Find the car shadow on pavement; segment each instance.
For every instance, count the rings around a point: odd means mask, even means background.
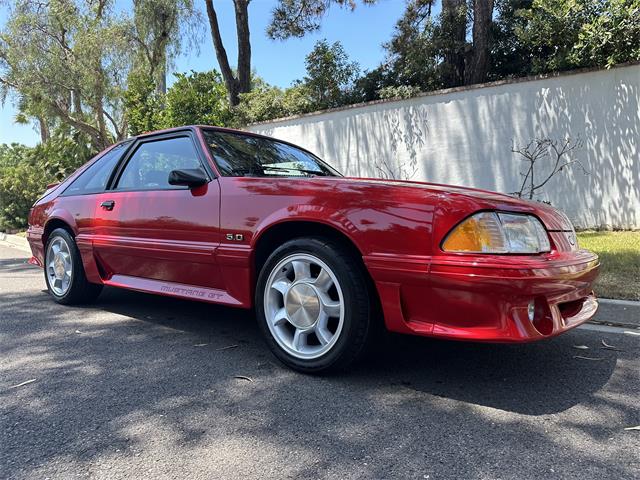
[[[332,376],[334,382],[355,383],[365,386],[382,382],[438,396],[528,415],[542,415],[563,411],[583,401],[604,386],[611,376],[617,362],[617,352],[597,353],[598,361],[590,361],[574,357],[590,355],[574,347],[580,335],[571,335],[529,344],[511,345],[447,341],[386,333],[365,357],[349,371]],[[230,345],[251,345],[250,355],[258,361],[268,361],[274,368],[287,369],[273,357],[263,341],[252,311],[107,288],[95,308],[102,309],[168,328],[190,333],[198,338],[196,345],[226,339]]]
[[[424,473],[455,478],[535,478],[539,473],[536,462],[496,462],[494,471],[481,462],[467,461],[458,453],[475,451],[481,444],[486,458],[513,458],[545,458],[550,453],[568,469],[589,463],[591,469],[610,472],[613,478],[631,478],[633,452],[610,457],[601,454],[614,432],[598,415],[629,425],[637,421],[635,400],[624,394],[606,397],[598,393],[605,388],[622,391],[623,379],[613,378],[617,360],[629,360],[630,352],[597,351],[598,361],[577,360],[574,355],[596,356],[572,346],[595,341],[585,331],[575,331],[548,341],[526,345],[471,344],[389,335],[371,355],[345,373],[319,377],[298,374],[278,364],[262,340],[252,312],[107,288],[93,306],[67,307],[58,305],[31,283],[22,290],[0,291],[3,382],[0,386],[4,446],[0,450],[0,477],[40,477],[51,476],[52,465],[76,465],[82,473],[86,465],[118,456],[118,465],[127,465],[130,476],[164,476],[178,458],[194,457],[216,471],[219,477],[284,477],[389,478],[401,459],[402,477],[422,477]],[[559,442],[567,432],[589,439],[592,449]],[[598,412],[593,421],[572,417],[573,406]],[[3,262],[2,278],[21,272],[21,265]],[[552,436],[547,427],[550,417],[562,433]],[[145,470],[139,470],[139,452],[146,452]],[[6,388],[32,378],[36,381],[19,388]]]

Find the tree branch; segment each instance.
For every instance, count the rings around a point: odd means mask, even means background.
[[[209,21],[212,39],[217,58],[227,89],[230,105],[235,106],[239,104],[238,88],[237,81],[229,64],[227,54],[221,36],[216,12],[213,4],[213,0],[205,0],[207,13]]]

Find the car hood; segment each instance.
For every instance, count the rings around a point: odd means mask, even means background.
[[[479,203],[481,208],[531,213],[539,217],[550,231],[572,231],[573,227],[567,216],[559,210],[547,204],[535,201],[522,199],[496,192],[474,188],[424,182],[378,179],[347,177],[343,177],[344,181],[362,184],[383,185],[392,188],[401,188],[418,189],[430,192],[445,195],[463,196],[474,200]]]

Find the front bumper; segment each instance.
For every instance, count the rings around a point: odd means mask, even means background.
[[[463,340],[498,342],[526,342],[552,337],[588,321],[596,314],[598,304],[592,290],[599,268],[598,256],[586,250],[558,252],[543,257],[531,256],[487,256],[441,255],[428,258],[420,257],[401,258],[374,255],[365,257],[365,262],[374,280],[381,300],[387,328],[396,332]],[[533,307],[533,321],[529,315],[529,304]]]

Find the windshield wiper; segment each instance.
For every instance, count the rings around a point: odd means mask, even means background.
[[[322,176],[326,176],[326,173],[321,171],[302,169],[296,168],[278,167],[266,165],[260,165],[263,170],[287,171],[300,172],[315,176],[317,175]]]

